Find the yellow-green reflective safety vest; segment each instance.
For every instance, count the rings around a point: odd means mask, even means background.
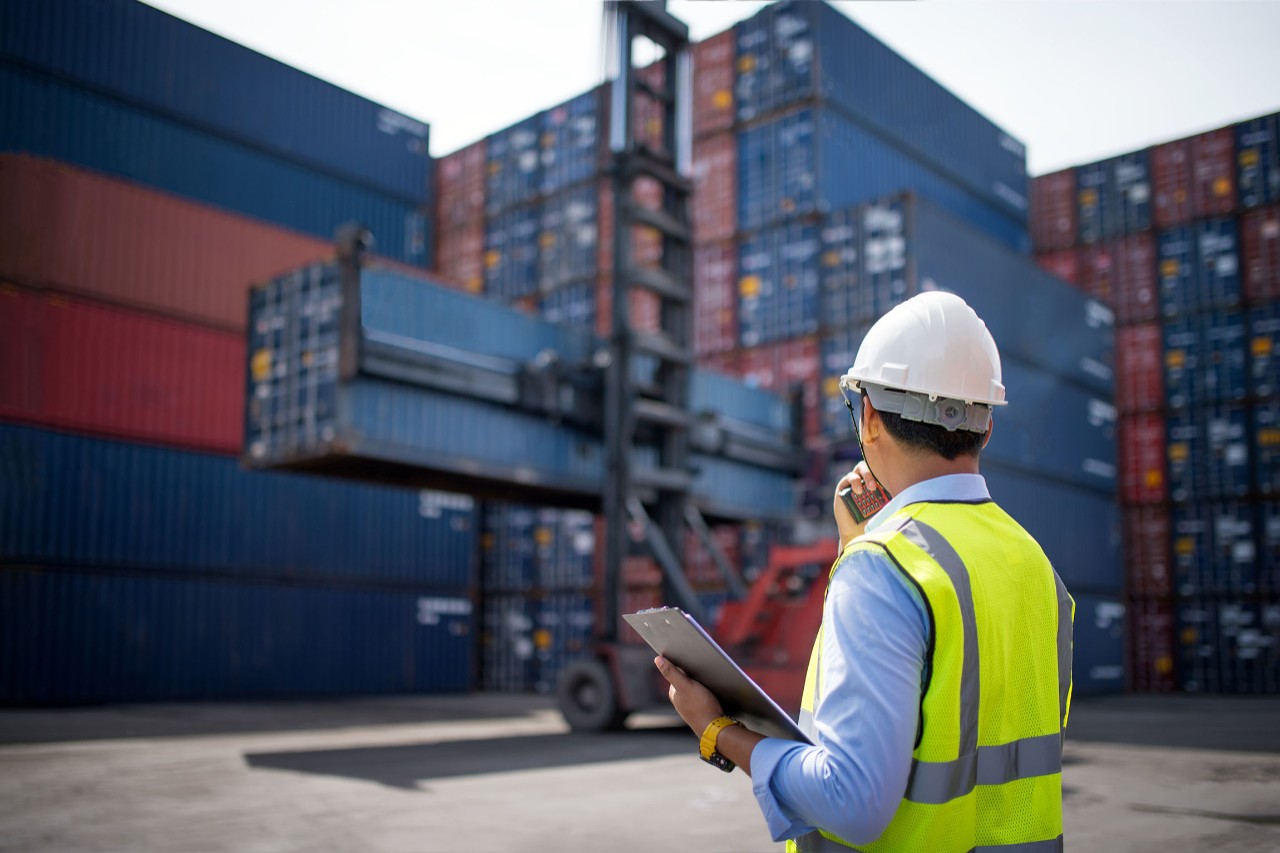
[[[919,711],[920,724],[907,788],[891,822],[879,839],[868,845],[852,845],[824,832],[812,832],[788,843],[788,851],[892,851],[1042,853],[1062,850],[1061,749],[1070,701],[1073,601],[1036,541],[993,502],[920,503],[907,506],[875,530],[851,542],[832,569],[833,575],[847,554],[867,550],[887,557],[920,592],[930,618],[930,658]],[[816,742],[813,715],[821,689],[822,630],[818,632],[802,698],[800,725]]]

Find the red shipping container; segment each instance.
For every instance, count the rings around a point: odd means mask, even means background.
[[[1081,278],[1080,263],[1080,250],[1073,248],[1038,253],[1035,258],[1037,265],[1060,279],[1074,285],[1079,286]]]
[[[113,307],[0,285],[0,418],[123,439],[163,444],[187,449],[237,454],[241,446],[244,395],[245,343],[243,335],[193,325]]]
[[[1280,300],[1280,204],[1246,212],[1240,219],[1241,238],[1244,266],[1244,288],[1246,299],[1253,302],[1265,302]]]
[[[249,284],[333,254],[331,244],[119,180],[108,178],[52,161],[4,153],[0,158],[0,231],[0,277],[27,286],[54,288],[240,332],[245,328]]]
[[[747,349],[741,351],[740,374],[748,384],[780,394],[789,394],[797,385],[801,388],[806,440],[815,440],[820,436],[822,405],[820,390],[821,361],[817,337],[804,337]]]
[[[1165,427],[1163,415],[1157,414],[1138,414],[1121,417],[1119,424],[1119,439],[1120,495],[1125,502],[1133,504],[1163,503],[1167,497],[1167,479],[1165,473]]]
[[[737,231],[737,142],[734,134],[726,133],[696,141],[693,148],[693,172],[694,194],[692,208],[694,242],[700,244],[732,239]]]
[[[734,31],[730,29],[694,45],[692,49],[694,90],[693,127],[695,138],[730,129],[734,123],[735,103],[733,94],[735,83],[736,42]]]
[[[1151,154],[1152,181],[1154,188],[1153,224],[1158,228],[1166,228],[1201,219],[1231,214],[1235,205],[1235,146],[1234,131],[1229,127],[1153,147]]]
[[[1129,690],[1141,692],[1170,692],[1176,689],[1175,672],[1175,623],[1172,603],[1167,600],[1131,599],[1127,602],[1129,668]]]
[[[1030,186],[1030,199],[1031,211],[1030,224],[1033,246],[1037,251],[1070,248],[1076,244],[1077,229],[1076,220],[1076,178],[1074,169],[1067,169],[1032,179]]]
[[[483,225],[487,179],[487,145],[485,139],[437,160],[437,228],[446,231],[474,225],[478,221]]]
[[[725,352],[701,356],[696,360],[699,367],[733,377],[740,377],[742,369],[742,358],[740,352]]]
[[[700,359],[704,356],[733,349],[736,345],[738,336],[737,295],[737,249],[731,242],[694,248],[694,353]]]
[[[1118,410],[1123,413],[1160,410],[1164,403],[1163,339],[1161,327],[1157,322],[1118,328],[1115,337],[1116,367],[1115,399]]]
[[[613,271],[614,241],[614,210],[612,181],[601,181],[598,205],[599,237],[597,252],[598,269],[601,276],[611,276]],[[662,234],[650,226],[637,226],[632,229],[632,250],[634,263],[641,267],[654,267],[660,263],[662,256]],[[641,177],[633,185],[633,194],[636,201],[642,207],[653,210],[661,208],[663,202],[661,185],[649,177]]]
[[[484,287],[484,262],[485,222],[481,218],[470,225],[437,232],[436,256],[437,271],[442,283],[472,293],[481,293]]]
[[[1126,570],[1126,588],[1131,596],[1152,597],[1165,597],[1173,595],[1170,521],[1168,509],[1162,506],[1139,506],[1124,509],[1124,550]]]
[[[1115,309],[1117,322],[1122,325],[1154,320],[1159,317],[1159,289],[1156,266],[1154,237],[1149,234],[1140,234],[1120,238],[1080,249],[1080,285],[1082,289]]]

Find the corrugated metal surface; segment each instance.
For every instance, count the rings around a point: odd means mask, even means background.
[[[487,142],[487,165],[486,212],[492,216],[513,205],[533,199],[540,192],[542,179],[540,148],[540,140],[544,114],[538,113],[488,137]]]
[[[601,89],[594,89],[546,111],[543,115],[538,144],[540,165],[540,193],[550,195],[592,180],[600,171],[607,141],[604,132],[607,125],[600,110]]]
[[[738,146],[735,136],[729,132],[697,140],[694,149],[693,181],[695,193],[692,204],[693,231],[696,244],[733,239],[737,229],[737,162]]]
[[[1224,128],[1154,147],[1151,151],[1152,182],[1154,187],[1154,207],[1152,221],[1156,228],[1165,228],[1194,220],[1231,214],[1236,202],[1235,183],[1236,176],[1235,135],[1231,128]]]
[[[328,240],[343,223],[360,220],[375,235],[379,254],[412,264],[430,266],[432,249],[425,208],[380,194],[278,158],[39,75],[0,65],[0,149],[51,157],[124,178]]]
[[[866,206],[862,212],[863,293],[875,293],[875,310],[861,319],[873,321],[893,305],[921,291],[936,289],[952,291],[965,299],[989,327],[1004,359],[1014,359],[1044,369],[1102,393],[1110,393],[1113,379],[1113,312],[1036,267],[1029,259],[1010,252],[994,241],[921,199],[908,196]],[[1044,347],[1045,340],[1055,340],[1055,347]]]
[[[1273,114],[1235,125],[1238,170],[1237,179],[1239,199],[1242,207],[1252,208],[1270,204],[1280,203],[1280,114]]]
[[[1121,499],[1130,504],[1161,503],[1167,499],[1165,421],[1161,414],[1141,414],[1121,418],[1118,427],[1119,438],[1117,455],[1120,465],[1119,482]]]
[[[500,594],[487,597],[483,607],[481,687],[486,690],[502,692],[531,692],[537,669],[533,640],[534,618],[537,603],[520,594]]]
[[[1198,260],[1196,254],[1197,243],[1192,226],[1180,226],[1173,229],[1160,232],[1157,238],[1157,267],[1159,280],[1161,311],[1166,316],[1174,316],[1192,311],[1198,306],[1200,295]]]
[[[1173,604],[1167,599],[1130,598],[1127,604],[1129,632],[1126,638],[1129,654],[1129,685],[1131,689],[1144,692],[1171,692],[1176,688],[1174,642],[1175,625]]]
[[[1151,227],[1151,185],[1148,150],[1129,153],[1098,163],[1077,167],[1077,222],[1079,243],[1087,244],[1143,231]]]
[[[437,272],[446,283],[471,293],[480,293],[484,290],[485,278],[485,240],[486,232],[484,219],[478,219],[471,225],[437,232],[436,257]]]
[[[1171,571],[1171,534],[1168,508],[1161,506],[1134,506],[1123,509],[1124,539],[1124,561],[1126,569],[1127,589],[1130,595],[1160,597],[1169,596],[1173,591]]]
[[[956,216],[966,220],[1020,253],[1029,250],[1029,239],[1024,221],[962,187],[881,137],[829,109],[798,109],[738,133],[738,220],[740,229],[756,229],[793,216],[829,212],[905,190],[916,191]]]
[[[239,574],[288,580],[377,581],[455,588],[470,583],[475,536],[470,498],[281,474],[244,471],[233,459],[136,444],[100,440],[11,425],[0,425],[0,462],[9,474],[0,483],[0,563],[142,568],[185,573]]]
[[[1067,169],[1036,177],[1030,181],[1030,228],[1033,245],[1036,250],[1069,249],[1075,245],[1077,236],[1076,213],[1076,179],[1074,169]]]
[[[1200,318],[1195,316],[1182,316],[1165,323],[1163,327],[1164,351],[1164,378],[1165,398],[1168,405],[1174,409],[1189,406],[1201,396],[1203,349]]]
[[[819,325],[820,258],[822,250],[819,226],[800,222],[790,222],[781,226],[767,230],[741,243],[738,261],[739,273],[739,318],[740,340],[743,346],[752,347],[815,333]]]
[[[1156,322],[1131,326],[1116,329],[1116,376],[1115,399],[1118,411],[1127,412],[1158,410],[1164,406],[1163,364],[1164,349],[1161,328]]]
[[[0,419],[71,429],[103,435],[231,454],[238,452],[242,438],[244,339],[240,334],[218,331],[118,309],[0,286],[0,349],[5,367],[0,374]]]
[[[596,549],[595,519],[591,513],[577,510],[565,510],[504,503],[490,503],[485,506],[482,542],[481,585],[488,592],[511,592],[537,590],[540,594],[554,590],[581,591],[592,585],[594,577],[593,561]]]
[[[696,44],[692,48],[694,75],[693,131],[695,139],[728,130],[733,126],[735,115],[734,91],[735,80],[736,39],[734,31],[730,29]]]
[[[1125,630],[1125,608],[1120,596],[1103,596],[1082,594],[1074,596],[1076,606],[1074,624],[1073,657],[1073,695],[1078,696],[1122,691],[1126,682],[1124,640]]]
[[[1273,597],[1280,593],[1280,504],[1273,500],[1258,501],[1258,535],[1259,559],[1258,563],[1259,587],[1262,592]]]
[[[1065,249],[1039,253],[1035,256],[1036,263],[1043,269],[1058,278],[1072,284],[1081,285],[1081,252],[1074,248]]]
[[[771,5],[736,27],[738,45],[736,90],[738,119],[748,121],[772,114],[789,105],[816,98],[839,107],[864,124],[893,139],[916,158],[923,159],[1024,224],[1027,216],[1027,184],[1024,146],[828,4],[791,2]]]
[[[1273,206],[1264,209],[1247,212],[1239,220],[1242,255],[1243,286],[1246,299],[1251,301],[1280,300],[1280,207]]]
[[[1240,304],[1242,296],[1239,244],[1236,220],[1231,217],[1198,222],[1195,227],[1196,231],[1199,283],[1199,296],[1198,303],[1200,307],[1227,307]]]
[[[267,584],[207,577],[195,579],[123,573],[7,568],[0,569],[0,702],[26,704],[249,699],[351,694],[458,693],[472,688],[472,617],[469,590],[366,589],[345,587]]]
[[[1177,609],[1178,670],[1180,687],[1187,692],[1226,693],[1275,693],[1280,689],[1280,605],[1260,604],[1232,597],[1200,598],[1180,603]]]
[[[1245,398],[1248,391],[1248,369],[1246,363],[1247,338],[1243,313],[1239,311],[1223,311],[1175,318],[1164,325],[1164,382],[1166,401],[1170,407],[1177,408],[1212,401],[1237,401]]]
[[[538,286],[539,234],[541,223],[540,209],[536,206],[525,206],[502,211],[490,217],[486,222],[484,265],[484,290],[487,295],[506,301],[534,293]]]
[[[245,144],[419,205],[430,198],[429,126],[146,5],[128,0],[65,0],[56,4],[32,0],[5,0],[0,7],[0,55],[42,69],[142,107]]]
[[[1280,395],[1280,304],[1271,303],[1252,309],[1247,313],[1249,382],[1250,394],[1255,397],[1266,398]]]
[[[438,192],[437,197],[437,224],[441,231],[470,226],[485,216],[485,195],[487,179],[487,148],[485,140],[481,140],[437,161]]]
[[[537,237],[538,259],[537,287],[545,292],[569,283],[594,278],[597,274],[597,263],[599,251],[598,206],[598,189],[592,181],[578,187],[547,198],[541,206],[540,230]]]
[[[1073,594],[1086,591],[1111,592],[1122,588],[1121,539],[1120,514],[1113,499],[1095,492],[1048,481],[1036,475],[1013,470],[984,454],[982,470],[992,498],[1038,541]],[[1080,530],[1090,530],[1088,538],[1079,536]]]
[[[871,258],[864,259],[864,244],[862,236],[862,212],[860,208],[852,207],[832,212],[825,220],[822,227],[821,284],[821,309],[822,325],[828,329],[866,322],[866,318],[874,314],[877,296],[870,286],[870,278],[865,286],[863,277],[873,275],[905,250],[905,246],[897,252],[880,252]],[[876,243],[869,248],[878,249],[883,245]],[[887,247],[896,247],[898,243],[890,242]]]
[[[1212,404],[1206,407],[1189,409],[1169,414],[1166,422],[1169,489],[1170,498],[1175,501],[1198,500],[1207,497],[1246,497],[1250,491],[1249,420],[1244,406],[1225,404]]]
[[[1115,309],[1117,324],[1139,323],[1160,317],[1159,290],[1156,275],[1155,240],[1150,233],[1114,239],[1079,249],[1081,270],[1079,283],[1086,292],[1103,301]]]
[[[1280,400],[1271,399],[1257,402],[1253,408],[1250,438],[1250,455],[1253,460],[1254,487],[1259,494],[1267,496],[1280,496]]]
[[[248,285],[253,282],[333,254],[328,243],[142,187],[47,160],[0,153],[0,233],[7,235],[0,253],[0,278],[25,284],[56,288],[241,332],[244,328]]]
[[[737,304],[737,249],[731,242],[701,246],[694,249],[694,352],[699,357],[734,349],[738,341]]]

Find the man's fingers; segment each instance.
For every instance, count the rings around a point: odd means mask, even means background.
[[[688,680],[687,677],[680,668],[676,666],[662,656],[658,656],[653,661],[661,673],[673,686]]]

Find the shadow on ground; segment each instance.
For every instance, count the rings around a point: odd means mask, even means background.
[[[386,746],[244,754],[246,764],[251,768],[289,771],[371,781],[390,787],[423,791],[422,783],[449,778],[652,758],[675,754],[690,755],[697,745],[686,728],[676,725],[660,728],[646,728],[608,734],[549,734],[478,740],[459,740]]]
[[[1126,695],[1083,698],[1073,701],[1067,733],[1068,741],[1280,754],[1280,696],[1226,696]]]

